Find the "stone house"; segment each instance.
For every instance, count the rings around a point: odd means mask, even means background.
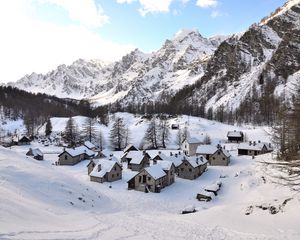
[[[235,131],[230,131],[227,133],[227,137],[229,142],[237,142],[237,143],[245,141],[244,140],[244,133],[242,131],[238,131],[234,130]]]
[[[229,152],[227,150],[223,149],[221,145],[216,146],[210,145],[200,145],[197,149],[196,153],[197,157],[199,155],[203,155],[208,161],[211,166],[228,166],[230,162],[230,158],[231,156]]]
[[[99,159],[97,163],[95,165],[93,169],[90,173],[90,181],[102,183],[105,182],[113,182],[122,179],[122,167],[116,162],[111,160],[105,159]]]
[[[29,151],[25,154],[28,156],[32,156],[34,159],[39,160],[43,160],[44,158],[44,156],[41,150],[37,148],[35,149],[29,148]]]
[[[182,149],[184,154],[188,156],[192,156],[196,155],[196,152],[197,148],[201,143],[201,141],[196,138],[189,137],[187,138],[182,141],[181,148]]]
[[[167,175],[160,166],[156,165],[153,165],[153,166],[145,168],[142,170],[136,175],[128,181],[128,189],[133,189],[138,191],[159,193],[160,192],[162,188],[166,187],[168,184]]]
[[[192,157],[186,157],[179,166],[178,169],[178,177],[192,180],[197,178],[202,175],[202,174],[207,168],[207,160],[202,156],[196,156]]]
[[[133,152],[129,152],[127,156],[127,161],[128,163],[127,168],[132,170],[133,171],[141,171],[143,168],[151,166],[150,165],[150,158],[149,153],[148,155],[145,151],[143,152],[139,151],[135,151]]]
[[[170,161],[166,161],[162,160],[164,161],[158,161],[156,164],[161,167],[166,174],[167,176],[167,186],[168,186],[174,183],[175,181],[175,175],[176,171],[174,163],[173,163]]]
[[[238,155],[245,155],[254,156],[271,152],[273,151],[273,147],[272,147],[271,143],[267,143],[258,141],[259,142],[253,141],[253,142],[251,141],[247,143],[240,143],[238,146]]]
[[[21,138],[17,137],[14,137],[12,140],[12,144],[15,145],[20,145],[18,146],[25,145],[30,145],[31,143],[31,142],[30,138],[26,136],[22,136]]]
[[[62,153],[57,156],[59,157],[58,164],[61,165],[74,165],[83,160],[87,160],[92,159],[98,154],[84,146],[80,146],[75,148],[65,149]]]

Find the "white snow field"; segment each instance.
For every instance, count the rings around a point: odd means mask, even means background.
[[[271,159],[271,154],[262,155],[253,159],[247,156],[237,156],[236,144],[224,143],[232,156],[231,164],[227,167],[214,167],[208,166],[208,171],[196,180],[187,180],[176,178],[175,183],[168,187],[162,189],[161,193],[145,193],[127,189],[127,181],[137,173],[124,168],[122,180],[111,183],[98,183],[89,181],[86,166],[89,161],[84,161],[74,166],[56,166],[52,163],[57,160],[57,153],[62,149],[54,146],[44,147],[35,142],[31,145],[38,147],[46,153],[44,161],[37,161],[25,155],[29,146],[16,146],[11,149],[0,148],[0,239],[24,239],[28,240],[39,239],[161,239],[195,239],[206,240],[221,239],[225,240],[252,239],[300,239],[300,196],[286,187],[273,183],[260,162]],[[230,126],[198,118],[184,116],[177,119],[180,124],[188,121],[192,136],[201,138],[201,134],[209,133],[214,142],[225,142],[227,130],[243,130],[247,133],[249,140],[269,141],[268,128],[259,127],[255,128],[239,127]],[[199,202],[196,198],[196,194],[203,191],[204,187],[218,180],[222,181],[222,187],[217,196],[210,202]],[[147,128],[146,124],[137,124],[141,119],[129,114],[122,114],[132,133],[132,142],[138,144],[142,135],[141,130]],[[288,198],[292,198],[277,214],[271,215],[268,210],[263,210],[255,206],[271,204],[277,207]],[[182,215],[181,211],[188,205],[195,205],[197,213]],[[254,206],[253,211],[250,215],[245,215],[248,206]],[[115,156],[119,157],[122,152],[114,152]],[[169,147],[176,147],[171,140]],[[164,154],[169,154],[170,150],[164,150]],[[172,131],[172,139],[177,134]],[[158,151],[150,151],[151,155]],[[106,128],[106,134],[110,128]]]

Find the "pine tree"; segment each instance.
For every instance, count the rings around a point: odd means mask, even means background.
[[[100,129],[98,136],[98,142],[100,151],[102,151],[104,147],[105,141],[102,131]]]
[[[89,118],[88,116],[84,122],[83,126],[82,133],[84,137],[84,139],[89,141],[92,142],[92,140],[96,138],[96,125],[95,127],[96,122],[93,118]]]
[[[183,130],[182,137],[182,141],[183,141],[189,137],[189,133],[188,128],[186,125]]]
[[[71,116],[67,121],[64,134],[64,138],[70,146],[75,146],[78,140],[79,136],[78,128],[73,118]]]
[[[211,139],[209,135],[207,133],[204,138],[203,143],[209,145],[211,144]]]
[[[145,143],[147,143],[150,147],[152,149],[157,149],[158,147],[158,131],[157,124],[155,118],[152,118],[151,122],[150,122],[147,130],[146,131],[144,138]]]
[[[50,136],[52,132],[52,126],[50,118],[49,117],[46,123],[45,130],[45,134],[46,136]]]
[[[111,145],[114,150],[119,151],[123,148],[125,147],[125,136],[126,130],[125,125],[122,118],[118,117],[113,124],[112,128],[110,132],[110,139]]]
[[[128,126],[125,131],[125,146],[127,146],[129,144],[130,140],[130,132]]]

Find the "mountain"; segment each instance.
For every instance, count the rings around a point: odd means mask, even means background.
[[[219,36],[208,39],[202,37],[197,30],[181,30],[170,40],[166,40],[163,46],[157,51],[150,54],[143,53],[137,49],[125,56],[119,61],[109,64],[96,60],[87,61],[82,59],[79,59],[69,66],[61,65],[54,70],[44,75],[33,73],[22,78],[14,83],[9,83],[10,86],[16,87],[27,91],[36,93],[39,92],[51,94],[63,98],[72,98],[77,99],[88,98],[100,105],[111,103],[121,99],[128,102],[138,101],[145,104],[149,101],[160,100],[167,96],[172,95],[184,86],[194,83],[200,77],[204,74],[206,63],[223,40],[228,37],[223,36]]]
[[[270,105],[277,105],[281,98],[290,97],[288,89],[292,87],[292,83],[300,80],[300,20],[300,0],[290,0],[282,7],[263,19],[258,24],[254,24],[245,32],[231,36],[221,36],[210,38],[203,38],[197,30],[181,30],[171,39],[166,41],[158,51],[148,54],[143,53],[137,49],[125,56],[119,61],[109,64],[94,60],[90,61],[78,60],[69,66],[63,65],[45,75],[34,73],[8,85],[32,92],[46,92],[63,98],[67,97],[78,99],[87,98],[97,105],[116,103],[122,107],[127,106],[140,106],[144,104],[149,105],[153,103],[168,104],[168,109],[176,107],[178,113],[188,109],[189,113],[198,114],[198,110],[193,112],[187,106],[201,106],[202,116],[209,111],[215,112],[219,109],[230,111],[237,111],[242,107],[252,107],[252,112],[258,111],[262,113],[271,110]]]

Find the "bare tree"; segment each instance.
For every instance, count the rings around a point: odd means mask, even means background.
[[[112,128],[110,132],[110,140],[112,148],[119,151],[123,148],[125,147],[125,134],[126,130],[125,125],[122,118],[118,117],[119,118],[116,118],[113,124]]]
[[[102,151],[104,147],[105,141],[103,134],[101,130],[99,130],[98,138],[98,142],[100,151]]]
[[[211,139],[209,135],[207,134],[206,134],[203,141],[204,144],[209,144],[207,145],[211,144]]]
[[[79,138],[79,134],[78,127],[77,125],[72,117],[70,117],[67,122],[66,125],[64,134],[64,138],[68,143],[71,146],[75,146]]]
[[[92,142],[92,140],[96,138],[96,132],[97,132],[95,124],[96,124],[96,122],[93,118],[89,118],[88,116],[84,122],[82,132],[84,136],[84,140],[85,139],[91,142]]]
[[[179,150],[181,147],[182,141],[183,141],[182,137],[182,133],[180,127],[177,132],[176,139],[176,144],[178,147]]]
[[[146,131],[144,139],[145,143],[146,143],[153,149],[157,149],[158,147],[158,129],[157,124],[155,118],[152,118],[151,122],[150,122],[147,130]]]
[[[162,119],[160,120],[159,129],[159,135],[161,143],[163,148],[166,148],[166,143],[169,139],[169,136],[170,134],[168,121],[166,119]]]

